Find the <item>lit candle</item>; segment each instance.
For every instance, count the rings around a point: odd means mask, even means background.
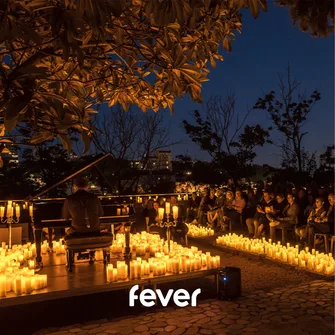
[[[4,217],[5,206],[4,208],[4,206],[0,206],[0,216],[1,218]]]
[[[117,214],[118,216],[121,215],[121,209],[119,208],[117,208]]]
[[[178,218],[178,206],[173,206],[172,208],[173,214],[173,218],[176,219]]]
[[[29,208],[29,216],[32,217],[33,217],[33,205],[30,205]]]
[[[169,202],[166,202],[165,207],[166,214],[170,214],[170,208],[171,206]]]
[[[13,207],[11,206],[9,206],[9,202],[8,201],[7,212],[7,217],[12,217],[13,215]]]
[[[28,268],[30,269],[34,269],[35,268],[35,264],[33,260],[30,260],[28,263]]]
[[[18,205],[16,205],[16,218],[19,218],[20,216],[20,206]]]
[[[108,264],[106,270],[107,278],[107,282],[113,282],[113,264]]]
[[[0,297],[6,297],[6,276],[2,275],[0,277]]]
[[[158,216],[159,220],[163,220],[164,214],[164,208],[159,208],[158,211]]]
[[[22,283],[23,291],[24,293],[29,294],[32,292],[32,284],[31,277],[23,277],[22,279]]]
[[[22,293],[22,280],[21,276],[17,276],[14,281],[14,291],[16,295],[21,295]]]

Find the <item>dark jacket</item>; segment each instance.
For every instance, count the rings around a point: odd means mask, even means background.
[[[323,222],[327,223],[330,229],[330,233],[333,234],[334,234],[334,206],[330,206],[328,209],[326,216],[322,219],[322,223]]]
[[[300,212],[299,205],[296,203],[294,203],[291,205],[288,204],[285,208],[283,212],[283,218],[279,219],[279,221],[284,221],[288,223],[296,225],[297,223],[298,225],[299,210]]]
[[[310,222],[314,222],[316,218],[317,219],[321,219],[321,220],[326,217],[327,213],[327,211],[323,206],[319,209],[315,208],[311,211],[309,216],[307,220],[308,224]]]
[[[94,232],[100,230],[99,217],[103,216],[103,209],[99,198],[95,195],[84,190],[78,190],[77,192],[70,196],[65,200],[62,213],[64,219],[68,219],[72,218],[72,222],[71,226],[74,232]]]

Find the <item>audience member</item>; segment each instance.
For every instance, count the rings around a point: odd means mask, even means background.
[[[319,224],[322,219],[326,217],[327,211],[324,205],[324,201],[321,197],[317,197],[315,201],[315,205],[313,209],[311,211],[307,219],[307,225],[299,226],[295,229],[296,234],[299,236],[301,245],[306,243],[307,232],[308,233],[310,228],[316,223]],[[329,226],[324,224],[323,224],[324,227]]]
[[[297,203],[296,204],[296,199],[294,195],[290,192],[287,196],[287,200],[288,204],[284,209],[282,217],[279,217],[274,220],[270,222],[270,238],[274,241],[276,238],[276,230],[278,229],[290,227],[298,225],[299,207]]]
[[[273,212],[273,207],[275,204],[275,200],[271,199],[269,191],[264,191],[263,194],[263,198],[259,203],[256,209],[256,212],[253,218],[247,218],[246,223],[248,228],[249,236],[253,236],[255,238],[262,236],[262,235],[268,227],[269,225],[269,221],[267,217],[266,218],[266,214],[271,212],[272,210]]]

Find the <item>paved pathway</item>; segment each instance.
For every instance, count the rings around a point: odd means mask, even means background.
[[[125,318],[111,321],[103,320],[82,324],[78,324],[61,328],[57,330],[53,329],[38,331],[35,335],[49,334],[56,335],[87,335],[91,334],[100,335],[114,334],[121,335],[133,334],[144,335],[180,335],[215,334],[224,335],[243,334],[250,335],[254,334],[261,335],[329,335],[334,333],[334,283],[319,280],[304,284],[263,291],[257,291],[231,302],[212,300],[205,301],[196,307],[178,308],[165,308],[153,313],[147,313],[134,317]]]

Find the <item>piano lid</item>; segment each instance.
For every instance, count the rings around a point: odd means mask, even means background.
[[[45,188],[41,191],[35,195],[26,198],[26,200],[34,200],[39,198],[54,188],[57,187],[63,183],[73,178],[84,171],[92,167],[106,158],[112,156],[110,155],[112,154],[108,153],[103,156],[90,163],[86,166],[68,176],[55,184],[49,187]]]

